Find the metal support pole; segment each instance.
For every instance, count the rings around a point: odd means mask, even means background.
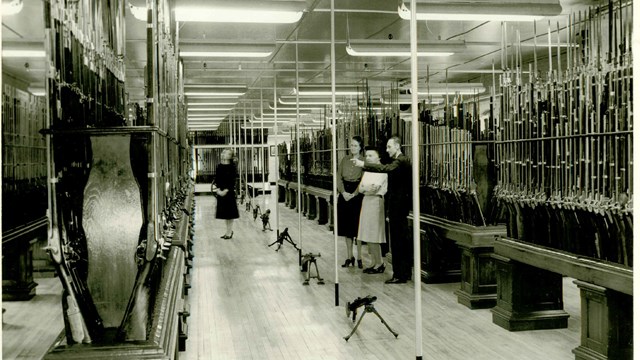
[[[275,154],[275,201],[274,212],[276,227],[276,240],[278,237],[280,232],[279,229],[279,213],[278,209],[279,201],[279,189],[278,185],[279,179],[279,162],[278,139],[279,134],[278,131],[278,112],[277,89],[277,75],[274,75],[273,91],[274,109],[274,118],[275,122],[274,127],[274,141],[276,149]]]
[[[333,231],[334,239],[334,251],[335,273],[335,306],[339,306],[339,284],[338,261],[338,233],[337,229],[338,225],[337,212],[337,157],[336,147],[337,145],[336,128],[336,65],[335,42],[335,0],[331,0],[331,85],[332,117],[332,127],[331,131],[332,137],[332,171],[333,221],[334,227]]]
[[[296,94],[296,128],[297,174],[297,184],[298,188],[297,195],[297,202],[296,204],[298,212],[298,234],[300,247],[299,248],[299,265],[302,266],[302,251],[303,243],[301,227],[302,216],[301,199],[301,164],[300,141],[300,131],[299,92],[299,72],[298,49],[298,43],[296,42],[295,60]],[[297,30],[296,32],[296,41],[297,39]]]
[[[419,149],[418,138],[419,134],[418,121],[418,70],[417,47],[417,17],[416,0],[411,0],[410,37],[411,59],[412,119],[411,125],[412,175],[413,213],[413,228],[414,270],[415,316],[415,325],[416,335],[415,339],[416,353],[416,359],[422,359],[422,319],[421,296],[421,274],[420,231],[419,180]]]

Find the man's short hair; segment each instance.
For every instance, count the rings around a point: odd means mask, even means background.
[[[399,136],[395,135],[388,139],[391,140],[396,144],[399,146],[403,145],[401,144],[401,140]]]

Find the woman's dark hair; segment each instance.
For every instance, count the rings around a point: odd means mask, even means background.
[[[380,151],[377,146],[366,145],[364,149],[365,153],[367,151],[374,151],[379,155],[380,155]]]
[[[364,148],[363,143],[363,138],[357,135],[355,137],[354,135],[351,139],[357,142],[359,142],[358,143],[360,147],[360,152],[362,152]]]

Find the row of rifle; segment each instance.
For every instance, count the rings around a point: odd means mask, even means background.
[[[566,68],[549,69],[546,82],[531,65],[529,83],[522,80],[521,64],[516,64],[515,71],[507,70],[501,77],[502,98],[498,140],[498,160],[500,168],[500,196],[516,195],[535,202],[550,201],[560,206],[582,207],[598,211],[611,210],[630,211],[632,190],[632,74],[630,44],[631,37],[627,7],[589,10],[585,17],[578,15],[577,22],[569,24],[571,38],[567,43],[579,45],[567,51]],[[610,29],[616,42],[609,42],[607,54],[601,54],[606,43],[601,36],[603,26]]]
[[[571,15],[566,29],[567,39],[560,39],[560,25],[556,24],[555,45],[552,39],[552,25],[548,23],[549,62],[545,77],[538,68],[537,60],[529,66],[529,79],[523,78],[523,65],[519,48],[515,46],[511,64],[503,60],[503,73],[500,78],[501,98],[492,100],[500,103],[497,131],[496,162],[500,168],[496,195],[506,204],[513,218],[510,236],[583,255],[626,265],[632,265],[632,197],[633,193],[632,168],[632,102],[631,3],[609,1],[608,5]],[[535,223],[549,226],[533,226],[531,220],[540,217]],[[551,60],[554,47],[556,51],[556,64]],[[563,53],[561,42],[569,44]],[[528,213],[532,209],[537,209],[535,214]],[[564,241],[568,238],[582,241]]]
[[[49,71],[48,76],[49,105],[52,115],[52,125],[56,128],[79,128],[124,125],[126,105],[125,92],[125,68],[124,64],[125,38],[124,0],[108,2],[89,0],[70,2],[59,0],[45,1],[45,10],[46,48],[48,52]]]
[[[12,191],[21,183],[29,183],[39,179],[43,181],[46,177],[46,146],[45,139],[39,132],[45,125],[45,104],[44,99],[20,90],[9,84],[3,84],[2,122],[2,162],[3,190]]]

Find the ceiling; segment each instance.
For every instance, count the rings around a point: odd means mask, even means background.
[[[275,50],[269,57],[252,59],[244,58],[183,58],[185,83],[196,82],[246,85],[249,89],[236,105],[237,113],[252,112],[259,117],[260,99],[264,99],[263,108],[273,101],[274,80],[277,88],[277,96],[290,95],[296,84],[318,83],[331,84],[331,0],[304,0],[305,10],[300,21],[292,24],[266,24],[183,22],[177,24],[180,43],[199,42],[226,43],[263,43],[275,45]],[[548,31],[554,44],[558,41],[557,28],[561,44],[567,41],[566,25],[569,14],[598,5],[602,1],[586,0],[560,0],[563,10],[561,15],[536,22],[535,32],[533,23],[505,23],[505,29],[500,22],[458,21],[418,21],[418,41],[447,40],[465,41],[467,49],[448,57],[419,58],[418,69],[420,82],[465,82],[484,83],[488,92],[494,80],[493,66],[499,72],[502,66],[501,42],[503,31],[507,34],[507,44],[516,44],[518,36],[523,43],[533,44],[535,35],[537,47],[523,45],[520,49],[524,64],[532,62],[534,51],[540,60],[538,64],[539,71],[546,71]],[[335,36],[336,82],[362,85],[366,80],[374,96],[394,85],[408,86],[411,74],[409,58],[393,57],[356,57],[346,54],[347,41],[361,39],[389,39],[409,41],[409,22],[400,18],[397,11],[398,3],[393,0],[335,0]],[[144,103],[144,67],[146,63],[146,22],[138,20],[127,9],[126,14],[127,43],[125,56],[126,72],[126,88],[130,101]],[[24,9],[17,15],[3,16],[2,43],[14,41],[43,43],[44,35],[42,0],[24,1]],[[3,59],[3,73],[30,85],[42,84],[45,76],[43,59]],[[209,3],[203,0],[173,0],[176,6]],[[129,0],[130,5],[146,7],[146,0]],[[516,47],[507,50],[512,60]],[[509,60],[505,67],[511,67],[513,61]],[[272,3],[277,0],[263,0]],[[241,0],[228,0],[233,3]]]

